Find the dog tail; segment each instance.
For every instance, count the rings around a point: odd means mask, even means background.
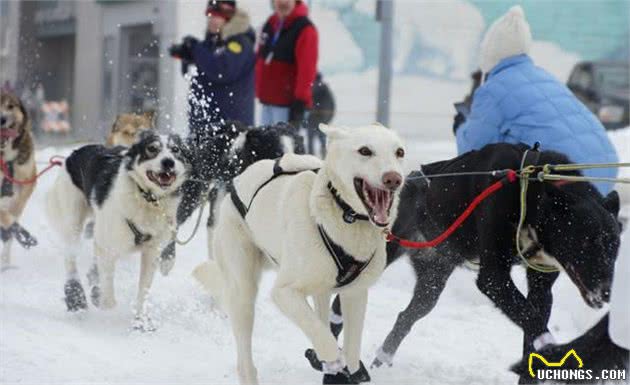
[[[209,260],[202,263],[195,268],[192,273],[193,278],[207,291],[220,302],[224,285],[223,284],[222,273],[220,268],[216,262],[212,260]]]

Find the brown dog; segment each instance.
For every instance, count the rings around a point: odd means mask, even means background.
[[[155,120],[156,116],[155,111],[147,111],[142,114],[126,113],[118,115],[112,127],[112,130],[106,141],[107,146],[120,146],[130,147],[134,142],[139,133],[146,130],[150,130],[155,128]]]
[[[34,149],[31,131],[31,124],[24,107],[18,98],[8,93],[2,92],[0,99],[0,172],[2,179],[0,190],[0,237],[3,243],[3,249],[0,256],[0,268],[5,269],[9,266],[11,259],[10,251],[13,238],[17,239],[26,248],[36,245],[36,240],[17,223],[29,198],[35,187],[36,166],[34,156]],[[15,180],[25,182],[30,183],[15,183]]]

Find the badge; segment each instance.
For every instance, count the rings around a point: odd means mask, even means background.
[[[227,46],[228,50],[236,54],[240,54],[242,51],[242,47],[239,43],[235,41],[230,41]]]

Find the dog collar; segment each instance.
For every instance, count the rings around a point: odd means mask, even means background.
[[[157,206],[158,204],[158,199],[150,190],[146,190],[142,189],[138,184],[137,186],[139,191],[142,197],[148,202],[152,204]]]
[[[333,187],[332,182],[328,181],[327,187],[331,193],[337,205],[343,212],[343,219],[345,223],[351,224],[358,220],[369,220],[369,217],[365,215],[357,213],[349,204],[342,199],[337,190]]]

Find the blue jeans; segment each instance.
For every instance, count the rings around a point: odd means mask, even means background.
[[[275,124],[281,122],[288,122],[289,116],[289,107],[285,107],[270,105],[263,104],[261,114],[261,125],[270,125]]]

